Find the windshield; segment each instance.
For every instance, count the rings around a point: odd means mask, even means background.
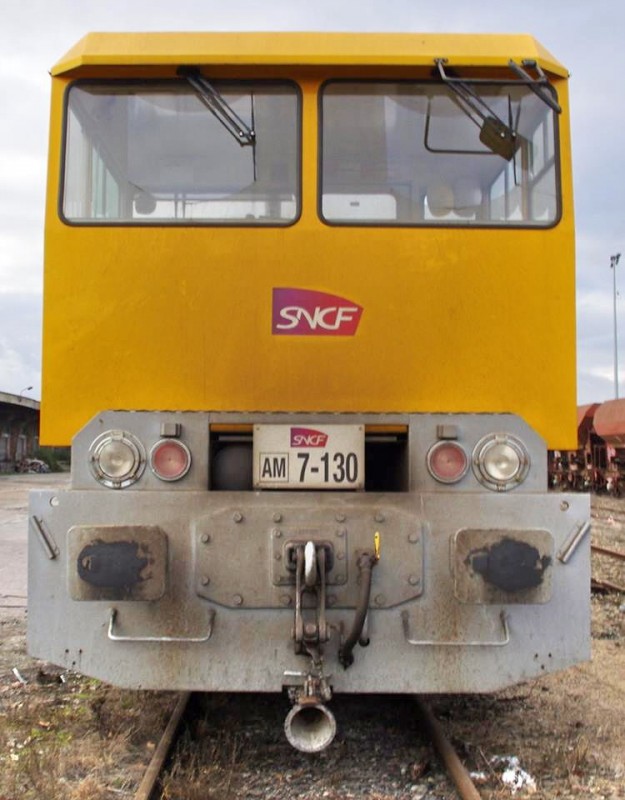
[[[232,112],[244,127],[255,133],[243,147],[219,116],[206,107],[205,99],[186,81],[131,84],[79,83],[69,88],[67,108],[65,166],[62,208],[64,217],[72,222],[135,223],[289,224],[299,215],[299,93],[292,84],[254,82],[212,83],[228,113]]]
[[[459,101],[457,95],[441,83],[391,82],[331,82],[324,87],[322,99],[322,215],[328,222],[351,224],[497,225],[548,226],[556,222],[559,214],[555,111],[525,85],[478,84],[472,88],[486,112],[481,120]],[[499,147],[492,137],[504,136],[506,147]]]

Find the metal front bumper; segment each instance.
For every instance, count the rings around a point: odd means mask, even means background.
[[[285,673],[307,670],[307,661],[294,653],[292,636],[294,584],[289,566],[289,543],[310,539],[328,544],[334,554],[328,575],[327,604],[332,636],[325,648],[325,669],[335,692],[469,692],[495,689],[588,659],[590,638],[588,498],[584,495],[465,493],[274,493],[185,491],[119,492],[75,490],[34,493],[31,499],[29,541],[29,651],[33,655],[122,686],[161,689],[277,691],[286,683]],[[354,665],[345,671],[337,661],[342,631],[349,630],[357,594],[356,554],[371,547],[376,530],[381,536],[381,558],[374,571],[368,627],[370,646],[356,649]],[[503,540],[521,542],[520,560],[534,547],[541,565],[532,585],[514,586],[496,585],[490,581],[485,559],[498,566],[508,550],[492,550]],[[135,571],[114,586],[81,579],[78,570],[110,564],[114,553],[107,546],[134,541]]]

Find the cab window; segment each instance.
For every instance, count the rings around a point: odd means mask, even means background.
[[[60,212],[68,222],[95,224],[202,224],[281,225],[292,223],[299,215],[300,194],[299,91],[292,83],[216,82],[210,85],[221,105],[212,107],[212,97],[185,80],[165,82],[119,83],[75,83],[67,94],[64,177]],[[232,115],[236,123],[228,124],[227,116]]]

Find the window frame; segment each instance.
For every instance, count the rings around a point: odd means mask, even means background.
[[[545,224],[527,221],[512,222],[508,220],[500,221],[481,221],[477,222],[421,220],[412,222],[404,221],[366,220],[328,220],[323,213],[324,186],[323,182],[324,172],[323,158],[324,152],[324,130],[323,99],[327,87],[334,84],[357,84],[394,85],[403,84],[432,86],[438,85],[444,88],[445,84],[439,80],[400,78],[366,78],[350,77],[326,79],[319,87],[317,103],[318,141],[317,185],[317,212],[319,220],[328,227],[369,228],[416,228],[464,230],[473,229],[478,230],[482,229],[514,231],[527,229],[540,231],[553,229],[561,222],[563,213],[561,156],[559,114],[552,112],[553,124],[555,211],[554,219]],[[493,79],[479,79],[479,85],[508,86],[523,85],[519,80]],[[549,83],[549,89],[556,102],[558,97],[555,87]]]
[[[203,219],[159,220],[151,221],[147,219],[76,219],[66,216],[64,209],[65,189],[67,169],[69,122],[69,100],[72,89],[76,87],[91,86],[112,87],[157,85],[189,86],[184,78],[155,78],[130,79],[102,78],[93,79],[81,78],[71,82],[64,88],[59,180],[58,184],[57,213],[60,220],[69,227],[108,228],[124,227],[135,228],[171,228],[176,229],[187,228],[257,228],[264,229],[287,228],[297,224],[302,215],[303,195],[303,103],[301,86],[295,80],[289,79],[220,78],[214,81],[218,84],[266,86],[288,86],[294,89],[296,104],[296,157],[295,172],[297,184],[295,193],[296,213],[293,218],[285,221],[260,222],[237,219],[230,221]]]

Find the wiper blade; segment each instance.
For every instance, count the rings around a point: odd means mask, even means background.
[[[196,93],[199,99],[241,146],[254,146],[256,138],[255,131],[246,124],[230,106],[220,93],[216,90],[208,80],[200,74],[199,70],[192,68],[181,68],[178,73],[187,80]]]

